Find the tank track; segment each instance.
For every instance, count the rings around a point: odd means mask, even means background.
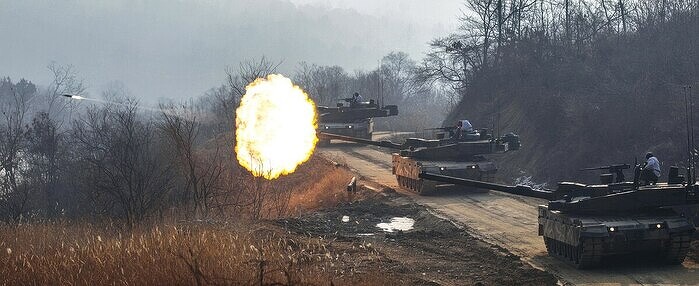
[[[399,186],[421,195],[428,195],[435,191],[435,182],[421,179],[415,179],[399,175],[396,175],[397,183],[398,181]],[[491,182],[495,182],[495,174],[482,174],[480,180],[482,181]]]
[[[582,240],[578,246],[575,246],[546,237],[544,237],[544,240],[549,256],[557,257],[570,263],[580,269],[585,269],[593,267],[600,262],[604,252],[603,249],[603,240],[600,238],[590,238]]]
[[[690,245],[692,240],[692,234],[689,232],[685,232],[681,233],[678,233],[671,235],[670,239],[665,242],[662,250],[660,254],[661,260],[667,264],[674,265],[678,265],[682,263],[687,255],[690,249]]]
[[[493,173],[484,173],[482,174],[481,175],[481,181],[490,182],[495,182],[495,174]]]
[[[584,269],[591,268],[599,264],[604,254],[603,244],[604,242],[602,238],[588,238],[583,240],[580,245],[575,246],[546,237],[543,237],[549,256],[557,257],[570,263],[580,269]],[[679,265],[684,261],[690,249],[690,245],[692,240],[691,233],[686,232],[672,235],[669,240],[665,241],[663,247],[659,253],[659,257],[663,263],[671,265]]]
[[[399,186],[421,195],[425,195],[430,193],[434,191],[434,183],[420,179],[414,179],[400,175],[396,175]]]

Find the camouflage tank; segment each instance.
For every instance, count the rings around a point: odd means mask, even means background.
[[[499,138],[493,138],[491,134],[482,129],[477,132],[473,132],[459,141],[451,139],[437,139],[409,138],[402,144],[398,144],[388,141],[374,141],[366,139],[325,133],[321,133],[320,137],[328,140],[333,139],[378,146],[398,150],[392,154],[392,172],[396,177],[400,186],[422,195],[429,194],[439,185],[436,181],[426,180],[418,176],[422,173],[427,172],[463,178],[488,181],[493,181],[497,168],[493,162],[482,155],[501,153],[519,149],[521,144],[517,135],[510,133]]]
[[[549,255],[562,259],[579,268],[587,268],[595,266],[605,257],[616,255],[651,256],[666,264],[679,264],[683,262],[690,248],[694,233],[699,225],[699,186],[694,181],[686,182],[676,167],[672,168],[667,182],[650,185],[639,185],[640,166],[636,166],[634,181],[628,182],[612,179],[613,174],[608,173],[601,176],[603,183],[592,185],[569,182],[559,182],[556,190],[534,189],[528,186],[512,186],[454,177],[436,173],[422,172],[418,177],[428,180],[499,191],[519,195],[549,200],[548,204],[538,206],[538,234],[542,236]]]
[[[382,117],[386,117],[398,115],[398,107],[394,105],[379,106],[373,99],[367,102],[358,102],[351,98],[345,98],[335,107],[317,106],[319,131],[323,132],[367,139],[372,139],[373,127],[373,118]],[[330,143],[326,139],[324,143]]]

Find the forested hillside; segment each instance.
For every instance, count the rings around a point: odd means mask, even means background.
[[[462,30],[448,37],[434,40],[433,49],[421,66],[422,78],[456,86],[463,98],[448,117],[446,125],[460,118],[470,118],[476,126],[501,127],[502,132],[513,131],[519,134],[524,144],[522,150],[498,159],[504,180],[530,174],[535,181],[546,182],[583,177],[593,181],[597,173],[584,174],[576,170],[585,167],[615,163],[633,163],[635,158],[642,160],[646,151],[653,151],[663,163],[663,177],[671,165],[686,166],[687,148],[685,113],[685,95],[688,90],[687,85],[694,85],[694,99],[699,92],[699,26],[698,1],[667,0],[661,1],[578,1],[558,0],[550,5],[537,1],[508,1],[470,0],[467,5],[473,16],[464,18]]]

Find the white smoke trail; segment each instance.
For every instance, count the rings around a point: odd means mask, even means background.
[[[156,108],[138,105],[125,104],[120,102],[104,100],[101,99],[89,98],[77,95],[66,94],[63,96],[76,100],[82,100],[96,102],[104,104],[115,105],[125,107],[135,107],[140,110],[156,112],[163,112],[170,116],[174,116],[182,118],[183,117],[181,114],[177,114],[174,110],[170,109],[166,109]]]

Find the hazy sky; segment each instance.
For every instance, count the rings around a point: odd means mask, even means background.
[[[224,82],[226,66],[234,66],[242,60],[264,56],[274,60],[282,60],[281,72],[290,74],[301,61],[326,65],[340,65],[349,70],[375,67],[380,57],[391,51],[405,51],[418,60],[426,50],[428,41],[437,36],[442,36],[455,29],[462,0],[154,0],[0,0],[0,76],[9,76],[16,80],[23,77],[43,85],[51,79],[46,66],[53,61],[74,66],[85,80],[93,97],[114,81],[120,81],[135,95],[152,102],[160,98],[185,98],[200,95],[208,89]]]

